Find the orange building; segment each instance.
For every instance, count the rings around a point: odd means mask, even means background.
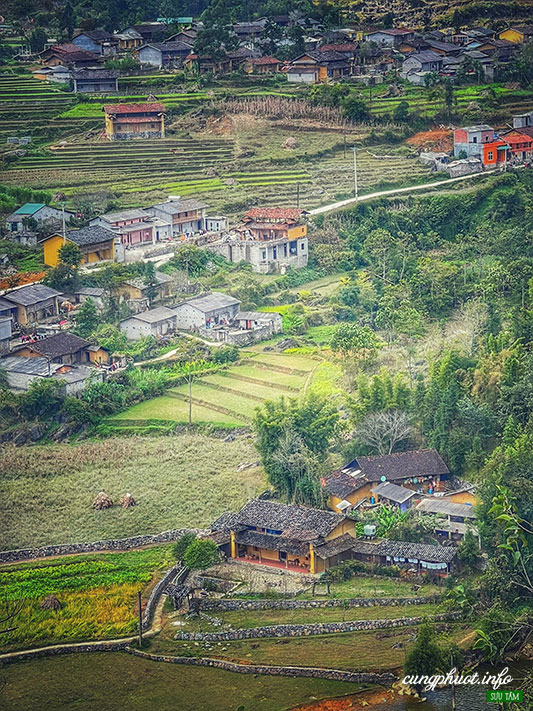
[[[150,102],[152,103],[104,105],[103,109],[105,113],[105,129],[107,138],[111,140],[126,140],[136,138],[165,138],[165,106],[159,102]]]
[[[99,226],[88,226],[77,230],[67,230],[64,237],[61,233],[54,233],[43,241],[44,264],[55,268],[59,261],[59,250],[67,243],[77,244],[82,252],[82,264],[89,264],[114,260],[114,247],[115,233]]]
[[[503,164],[507,161],[509,146],[503,139],[497,139],[491,142],[483,144],[482,161],[484,166],[489,167],[494,167]]]

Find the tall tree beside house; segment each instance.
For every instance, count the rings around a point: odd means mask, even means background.
[[[47,35],[45,31],[41,28],[37,27],[30,33],[29,38],[29,42],[32,53],[38,53],[42,51],[47,40]]]
[[[226,52],[236,49],[239,45],[238,37],[233,33],[232,23],[234,19],[232,10],[224,0],[213,0],[202,14],[203,28],[199,31],[194,44],[194,50],[197,54],[210,57],[212,59],[220,59],[225,56]]]
[[[144,265],[143,282],[148,287],[145,292],[148,299],[151,304],[157,296],[157,291],[156,286],[157,282],[156,273],[155,267],[153,262],[149,261]]]
[[[78,272],[79,266],[82,260],[82,252],[78,245],[73,243],[67,242],[58,251],[58,256],[59,260],[57,266],[50,270],[44,280],[46,284],[59,290],[71,290],[76,287],[78,280]]]
[[[218,560],[218,548],[215,542],[210,539],[196,539],[188,545],[185,551],[183,559],[186,566],[191,570],[203,570],[213,565]]]
[[[100,320],[96,306],[93,300],[89,297],[84,302],[75,317],[75,332],[82,337],[87,338],[92,335],[98,327]]]

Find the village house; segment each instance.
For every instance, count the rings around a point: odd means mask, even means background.
[[[70,84],[71,80],[71,71],[68,67],[60,65],[50,67],[42,66],[32,70],[33,77],[43,81]]]
[[[350,62],[343,54],[333,51],[323,51],[319,50],[308,52],[295,58],[290,64],[288,69],[287,76],[288,81],[294,83],[316,83],[328,81],[330,79],[337,79],[350,75]]]
[[[477,535],[477,529],[472,525],[476,517],[474,506],[470,504],[462,504],[456,503],[444,498],[424,498],[415,506],[415,511],[424,514],[433,516],[435,523],[435,532],[442,538],[456,541],[462,539],[469,529]]]
[[[499,39],[509,41],[513,43],[523,43],[529,41],[533,38],[533,25],[527,25],[523,26],[513,26],[499,33]]]
[[[516,129],[526,128],[533,127],[533,111],[513,116],[513,128]]]
[[[4,354],[10,352],[10,344],[12,337],[12,320],[11,316],[0,316],[0,354]],[[0,306],[1,309],[1,303]]]
[[[176,325],[178,329],[195,331],[199,332],[206,331],[219,325],[227,325],[233,322],[239,310],[240,300],[223,293],[215,292],[194,297],[172,308],[176,316]]]
[[[73,69],[80,69],[86,67],[97,67],[101,61],[100,55],[85,50],[78,47],[74,44],[66,44],[56,45],[42,51],[39,55],[41,63],[47,67],[53,67],[59,65]]]
[[[331,512],[303,506],[292,505],[253,498],[237,514],[226,513],[212,524],[211,529],[219,546],[227,551],[231,559],[299,572],[305,571],[311,574],[321,573],[340,562],[339,556],[355,541],[355,523],[344,516]]]
[[[72,297],[73,304],[83,304],[86,300],[90,298],[98,309],[102,310],[104,307],[104,296],[105,292],[103,288],[95,287],[82,287],[73,292]]]
[[[478,158],[484,162],[485,147],[490,146],[489,151],[494,151],[494,145],[496,138],[494,129],[486,124],[480,124],[456,129],[454,132],[454,156],[459,157],[461,152],[465,152],[467,157],[474,157]],[[491,162],[494,156],[490,156]]]
[[[215,75],[219,75],[228,73],[231,71],[232,63],[230,57],[226,55],[221,57],[200,56],[192,51],[183,62],[186,69],[197,74],[202,75],[210,74]]]
[[[149,139],[165,137],[165,106],[159,102],[148,102],[137,104],[120,104],[106,105],[102,108],[105,113],[105,127],[106,135],[109,140],[127,140],[135,138]]]
[[[116,36],[103,30],[82,31],[75,35],[72,40],[72,44],[85,51],[108,58],[116,56],[119,42]]]
[[[457,57],[462,51],[461,47],[449,42],[445,42],[429,39],[427,40],[423,40],[420,48],[429,50],[436,54],[446,57]]]
[[[53,226],[61,224],[63,216],[67,222],[75,218],[75,213],[68,211],[63,211],[58,209],[41,203],[26,203],[5,218],[6,226],[9,232],[14,233],[26,231],[26,225],[34,221],[40,226],[53,228]]]
[[[132,300],[148,300],[148,292],[153,289],[156,293],[156,298],[160,299],[170,296],[172,292],[173,282],[172,277],[160,271],[156,271],[154,277],[154,284],[147,284],[144,278],[141,276],[128,280],[116,287],[117,294],[129,301]]]
[[[176,315],[174,311],[160,305],[159,307],[139,313],[121,321],[119,327],[129,340],[137,340],[149,336],[158,337],[174,332],[176,328]]]
[[[97,364],[109,363],[110,355],[108,350],[67,331],[62,331],[55,334],[30,342],[23,343],[14,349],[12,355],[19,357],[44,357],[52,362],[70,365],[79,364]]]
[[[271,324],[271,328],[272,334],[281,333],[283,329],[281,314],[274,312],[264,312],[242,311],[238,311],[234,319],[234,323],[238,329],[252,330],[260,327],[265,324]]]
[[[232,234],[224,236],[218,240],[207,244],[206,248],[224,257],[235,264],[243,261],[251,264],[253,271],[260,273],[284,272],[289,268],[302,268],[308,264],[308,249],[307,226],[301,221],[306,212],[298,208],[269,208],[257,207],[250,210],[243,216],[243,225],[235,229]]]
[[[31,326],[50,318],[57,317],[59,313],[59,301],[62,293],[50,287],[40,284],[33,284],[14,289],[5,293],[2,298],[5,301],[12,304],[15,320],[20,324],[24,326]]]
[[[8,386],[14,392],[27,391],[35,380],[45,379],[61,383],[63,395],[75,396],[92,383],[103,382],[104,374],[102,370],[91,367],[78,365],[69,365],[51,362],[47,357],[22,357],[8,356],[0,360],[0,368],[4,370],[6,374]]]
[[[531,159],[533,156],[533,129],[530,129],[529,135],[521,130],[512,129],[512,130],[504,134],[503,138],[509,147],[508,154],[508,159],[513,163],[519,163]]]
[[[99,226],[113,232],[117,237],[117,241],[124,246],[132,246],[150,243],[153,244],[156,240],[154,229],[154,225],[148,214],[144,210],[133,208],[104,214],[97,217],[90,221],[90,226]]]
[[[398,29],[385,29],[372,32],[365,35],[364,40],[370,42],[374,42],[382,46],[397,47],[402,42],[408,42],[414,40],[415,36],[415,32],[411,30],[396,28]]]
[[[323,52],[333,51],[344,56],[347,60],[354,61],[358,53],[359,49],[358,44],[351,42],[338,42],[336,43],[330,43],[321,45],[319,49]]]
[[[138,31],[133,28],[128,28],[114,35],[114,36],[118,41],[119,52],[128,52],[136,49],[144,44],[143,37]]]
[[[244,71],[249,74],[260,75],[276,73],[280,71],[281,61],[271,56],[265,56],[263,57],[246,59],[243,65]]]
[[[350,557],[365,563],[387,566],[393,565],[420,573],[431,571],[438,576],[445,577],[453,570],[457,555],[457,548],[453,546],[436,545],[420,543],[415,543],[382,539],[368,540],[356,539],[351,543]]]
[[[402,512],[406,511],[411,507],[413,498],[416,494],[414,490],[388,482],[383,482],[371,489],[371,493],[374,498],[376,504],[382,504],[397,509]]]
[[[139,33],[144,43],[148,43],[162,40],[167,30],[167,26],[166,23],[158,21],[153,21],[151,22],[145,22],[133,25],[130,29],[132,29]]]
[[[409,54],[407,58],[402,62],[401,76],[409,80],[411,75],[414,73],[419,73],[438,72],[442,69],[443,63],[443,56],[432,51],[427,50],[421,52]]]
[[[146,209],[145,218],[146,213],[171,224],[173,236],[192,234],[206,229],[206,221],[207,205],[199,200],[187,198],[182,198],[179,196],[169,196],[166,202],[154,205]]]
[[[111,93],[118,92],[118,82],[119,70],[95,69],[90,69],[86,68],[84,69],[71,71],[71,75],[74,93]]]
[[[141,64],[153,66],[159,69],[166,68],[181,68],[185,59],[191,52],[191,45],[178,41],[174,42],[151,43],[141,46],[137,51],[137,55]]]
[[[80,248],[82,255],[82,264],[92,264],[104,261],[114,261],[114,247],[115,235],[112,231],[96,225],[84,227],[80,229],[66,231],[64,236],[59,232],[52,234],[42,242],[43,246],[44,264],[55,268],[59,262],[59,250],[67,243],[75,244]]]
[[[441,489],[441,479],[448,478],[449,469],[435,449],[424,449],[377,456],[361,456],[329,474],[324,480],[325,489],[328,496],[327,506],[334,511],[345,511],[366,502],[372,505],[376,504],[376,495],[371,491],[378,483],[392,482],[420,493],[427,492],[432,493]]]

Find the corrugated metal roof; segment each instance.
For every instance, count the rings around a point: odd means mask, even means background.
[[[13,214],[22,215],[31,215],[46,206],[44,203],[26,203],[16,210]]]
[[[226,307],[232,305],[240,303],[238,299],[222,293],[215,292],[206,295],[190,299],[175,307],[176,310],[185,305],[193,307],[200,311],[205,313]]]
[[[416,507],[416,510],[426,513],[441,514],[472,519],[476,517],[474,507],[466,504],[460,504],[445,500],[439,499],[425,498],[427,499],[422,499]]]

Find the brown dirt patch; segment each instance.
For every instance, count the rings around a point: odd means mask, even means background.
[[[452,150],[453,146],[453,132],[449,129],[439,129],[441,128],[420,132],[406,140],[408,144],[420,149],[427,151],[447,152]]]

